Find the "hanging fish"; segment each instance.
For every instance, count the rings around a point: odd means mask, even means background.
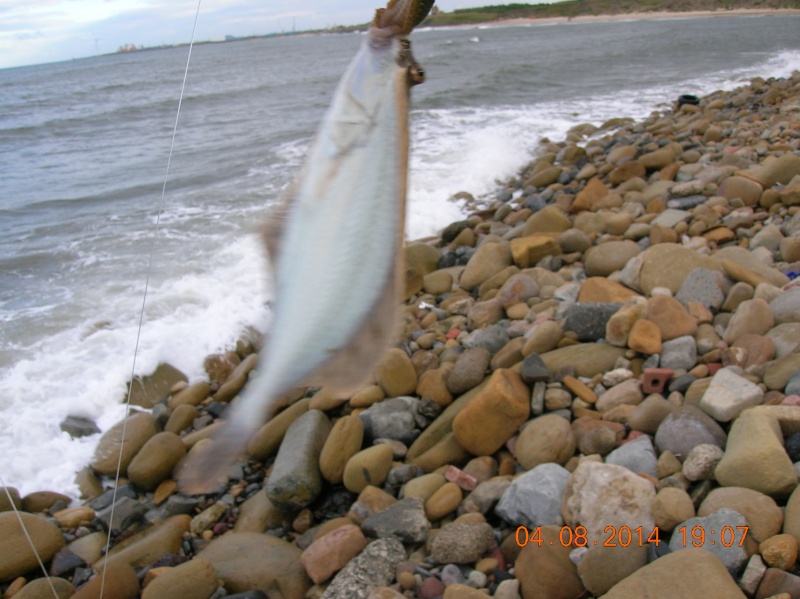
[[[230,407],[228,419],[202,453],[191,453],[179,474],[180,490],[189,494],[207,493],[219,488],[230,465],[240,456],[248,439],[272,415],[281,396],[301,384],[322,384],[340,391],[355,391],[368,380],[374,366],[394,340],[400,297],[409,140],[408,121],[410,87],[425,80],[422,68],[414,61],[407,36],[427,15],[435,0],[391,0],[385,9],[378,9],[365,40],[340,81],[297,180],[290,187],[283,203],[265,227],[265,238],[276,278],[272,323],[258,369],[258,375]]]

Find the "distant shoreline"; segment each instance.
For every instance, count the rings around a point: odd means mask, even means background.
[[[733,10],[693,11],[679,12],[665,11],[643,12],[597,15],[583,15],[572,17],[553,17],[501,19],[497,20],[459,25],[443,26],[432,26],[432,28],[463,28],[544,25],[564,23],[585,23],[646,20],[684,19],[699,18],[745,16],[755,17],[760,16],[800,16],[800,9],[731,9]]]
[[[800,16],[800,9],[732,9],[728,10],[674,12],[668,11],[636,12],[629,13],[594,15],[581,15],[573,17],[526,17],[447,25],[439,24],[423,25],[423,27],[435,30],[444,29],[468,29],[494,27],[545,25],[568,23],[585,23],[650,20],[681,19],[741,16],[743,17],[772,16]],[[194,45],[229,43],[265,38],[294,36],[350,34],[356,32],[366,33],[370,24],[365,25],[343,28],[337,31],[327,30],[312,30],[282,33],[261,34],[222,40],[209,40],[195,41]],[[136,51],[146,51],[188,46],[187,42],[172,45],[141,47]],[[113,55],[118,53],[107,53]]]

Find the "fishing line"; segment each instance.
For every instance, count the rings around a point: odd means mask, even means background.
[[[123,448],[130,408],[136,362],[143,324],[144,316],[157,240],[160,228],[160,222],[163,211],[167,185],[177,132],[178,124],[186,85],[197,25],[202,0],[198,0],[194,18],[186,63],[171,140],[154,230],[150,251],[142,302],[140,311],[129,384],[125,407],[125,413],[120,441],[120,447],[112,496],[108,535],[105,548],[105,558],[101,575],[100,598],[102,599],[104,592],[113,525],[114,514],[121,467]]]
[[[9,488],[6,484],[1,473],[0,475],[0,482],[11,507],[16,517],[19,522],[24,535],[28,542],[44,575],[47,580],[55,599],[59,599],[59,596],[57,592],[42,560],[23,521],[20,513],[10,493]]]

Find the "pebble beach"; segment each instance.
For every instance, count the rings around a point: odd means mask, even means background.
[[[323,388],[300,388],[248,444],[249,459],[229,472],[229,483],[212,496],[178,494],[173,475],[184,456],[203,445],[258,363],[258,335],[245,333],[234,349],[206,358],[207,380],[190,382],[168,363],[132,386],[132,415],[102,436],[91,464],[78,474],[81,502],[46,488],[23,497],[12,487],[0,493],[0,590],[4,599],[54,597],[18,522],[22,519],[59,598],[95,598],[147,599],[274,598],[500,598],[547,599],[800,598],[800,490],[800,212],[800,72],[786,79],[755,79],[746,87],[709,95],[636,121],[622,117],[597,125],[577,124],[562,141],[540,140],[537,157],[486,203],[460,195],[475,211],[434,237],[407,243],[402,338],[375,370],[373,383],[347,398]],[[95,432],[94,423],[74,419],[64,424],[75,437]],[[121,464],[116,495],[107,490]]]

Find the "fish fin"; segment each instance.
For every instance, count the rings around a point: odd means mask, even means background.
[[[187,495],[210,494],[220,491],[227,483],[229,470],[237,461],[243,459],[247,441],[254,431],[233,421],[223,423],[217,432],[207,441],[198,443],[187,456],[179,468],[177,479],[179,491]]]
[[[396,340],[399,333],[399,283],[398,274],[402,260],[402,254],[398,253],[393,275],[388,277],[380,296],[365,317],[356,334],[325,363],[303,382],[313,385],[323,385],[338,393],[349,394],[357,391],[370,381],[374,367]]]

